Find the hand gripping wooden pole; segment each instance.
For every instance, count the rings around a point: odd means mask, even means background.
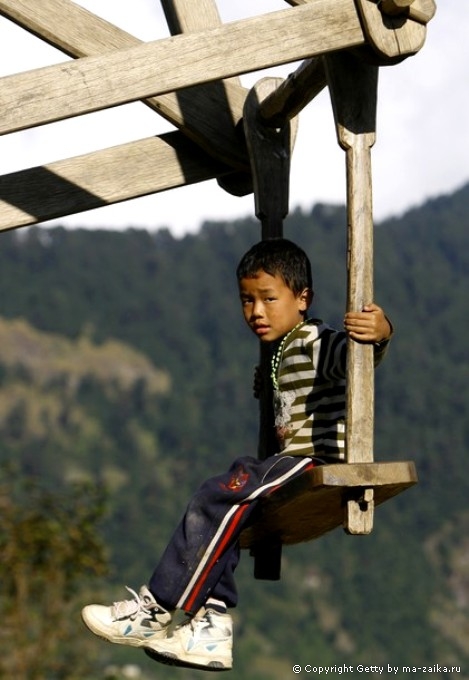
[[[245,135],[252,171],[255,201],[255,212],[261,223],[262,239],[280,238],[283,234],[283,221],[288,212],[291,150],[296,132],[296,121],[286,120],[281,127],[272,127],[261,116],[261,105],[284,81],[279,78],[263,78],[251,89],[246,98],[243,114],[243,122]],[[271,353],[270,348],[260,343],[260,364],[259,368],[261,375],[260,414],[258,456],[262,459],[279,451],[275,434],[272,403],[273,398],[270,376]],[[254,573],[256,578],[275,580],[280,579],[281,543],[270,537],[267,541],[257,544],[251,551],[254,557]]]
[[[347,404],[348,408],[346,444],[347,464],[333,464],[315,467],[262,500],[253,523],[243,531],[240,540],[241,547],[250,549],[255,554],[255,577],[260,578],[278,578],[280,573],[281,544],[289,545],[314,539],[341,525],[351,534],[368,534],[372,529],[374,508],[417,483],[415,465],[409,461],[380,463],[373,462],[374,359],[372,347],[349,341]],[[348,232],[348,309],[360,309],[373,299],[373,238],[371,172],[371,148],[375,140],[378,67],[362,62],[356,54],[335,53],[323,57],[336,121],[339,143],[346,152]],[[274,208],[277,218],[272,222],[279,237],[282,217],[286,211],[285,204],[277,201],[271,207],[268,191],[262,192],[262,187],[281,188],[274,177],[263,172],[262,154],[268,152],[255,146],[263,127],[255,113],[255,93],[249,93],[250,102],[246,104],[246,132],[254,174],[257,178],[256,195],[256,212],[263,223],[265,237],[269,238],[270,228],[266,214]],[[288,88],[283,86],[261,104],[261,115],[264,109],[287,118],[291,109]],[[266,438],[274,429],[266,420],[261,422],[260,455],[275,452]],[[286,166],[278,162],[277,169],[285,172]],[[263,417],[272,417],[271,409]],[[271,403],[266,397],[265,408]]]
[[[372,203],[371,149],[375,141],[378,67],[367,63],[351,53],[339,52],[325,56],[326,70],[336,125],[339,144],[346,152],[348,242],[347,255],[347,311],[361,311],[365,305],[373,302],[373,226]],[[374,387],[374,350],[372,345],[359,343],[349,339],[347,349],[347,392],[346,457],[347,463],[367,463],[373,461]],[[349,533],[364,534],[371,532],[373,525],[373,489],[360,489],[346,500],[344,526]]]

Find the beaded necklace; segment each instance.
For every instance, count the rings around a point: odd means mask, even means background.
[[[302,320],[284,336],[280,344],[272,358],[271,363],[271,377],[274,390],[279,390],[278,377],[277,375],[280,362],[282,358],[284,346],[291,335],[299,328],[307,322]]]

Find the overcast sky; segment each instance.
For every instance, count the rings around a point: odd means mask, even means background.
[[[434,196],[453,191],[469,180],[469,89],[468,84],[469,46],[469,0],[439,0],[437,14],[428,26],[425,46],[418,54],[397,65],[380,69],[377,141],[372,153],[375,219],[398,214]],[[54,161],[168,131],[172,127],[142,104],[137,103],[5,136],[0,139],[0,173],[5,173]],[[232,219],[254,213],[253,197],[236,198],[226,193],[212,181],[83,213],[47,223],[75,226],[121,228],[131,226],[151,228],[168,227],[176,235],[196,230],[207,219]],[[308,209],[317,202],[345,203],[345,175],[344,154],[337,145],[329,96],[325,90],[300,115],[298,136],[293,154],[290,193],[291,210],[298,206]],[[159,2],[155,0],[134,0],[130,3],[113,0],[79,0],[79,4],[145,41],[167,37],[168,33]],[[0,75],[6,75],[67,60],[66,56],[0,17]],[[288,8],[282,0],[217,0],[223,22]],[[267,73],[263,72],[241,77],[243,84],[248,87]],[[288,64],[267,74],[285,76],[297,66]]]

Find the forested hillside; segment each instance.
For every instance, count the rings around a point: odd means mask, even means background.
[[[147,579],[189,495],[206,476],[224,468],[236,455],[256,453],[257,406],[252,397],[252,378],[258,347],[241,318],[234,271],[241,254],[260,237],[259,222],[246,218],[232,223],[204,223],[199,233],[176,240],[166,229],[153,233],[135,229],[119,232],[36,228],[0,234],[0,506],[2,510],[0,599],[4,624],[1,638],[0,677],[18,680],[96,680],[121,677],[127,663],[140,678],[200,678],[200,673],[158,666],[141,653],[100,642],[85,630],[79,619],[80,606],[91,601],[109,602],[125,597],[124,584],[137,588]],[[377,510],[373,535],[354,538],[337,531],[315,542],[285,549],[280,583],[253,581],[251,558],[246,554],[239,569],[240,605],[235,612],[235,680],[284,680],[292,676],[292,665],[459,665],[461,673],[434,672],[432,677],[469,679],[469,481],[462,464],[469,447],[469,372],[467,295],[469,280],[469,186],[375,226],[375,298],[392,319],[396,332],[387,358],[377,372],[375,457],[379,460],[415,459],[421,483]],[[315,286],[314,315],[340,325],[345,303],[345,210],[342,206],[315,205],[311,212],[294,211],[285,224],[285,235],[303,246],[311,256]]]

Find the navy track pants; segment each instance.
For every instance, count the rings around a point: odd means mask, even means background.
[[[296,457],[277,455],[262,460],[252,457],[241,457],[235,460],[228,471],[205,481],[191,499],[182,520],[175,531],[150,579],[149,587],[158,602],[170,609],[181,609],[189,613],[194,613],[203,606],[209,596],[222,600],[230,607],[237,605],[237,593],[234,578],[234,571],[239,560],[239,537],[259,499],[269,494],[306,470],[322,462],[312,457]]]

